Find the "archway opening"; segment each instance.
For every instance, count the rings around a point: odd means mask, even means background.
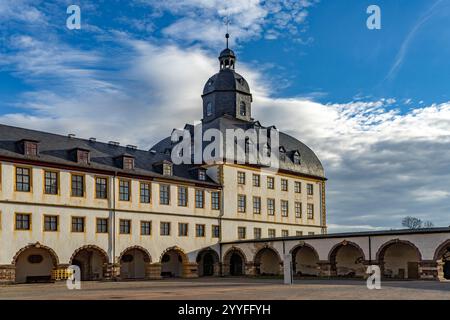
[[[230,275],[235,276],[240,276],[244,274],[244,265],[242,257],[237,253],[235,252],[231,254],[230,261]]]
[[[419,269],[420,255],[417,249],[411,244],[403,242],[397,242],[388,245],[383,248],[379,258],[382,269],[383,276],[387,278],[402,279],[419,279]]]
[[[444,277],[446,280],[450,280],[450,260],[446,260],[444,263]]]
[[[213,250],[204,250],[199,253],[197,257],[198,268],[198,272],[199,276],[210,276],[217,275],[218,273],[219,257],[217,253]]]
[[[318,276],[319,274],[318,263],[319,259],[317,254],[315,250],[308,246],[299,246],[293,250],[292,254],[293,270],[293,274],[301,276]]]
[[[447,241],[440,245],[436,251],[434,257],[435,262],[436,260],[438,271],[437,269],[438,274],[437,275],[439,280],[450,280],[450,240],[447,240]]]
[[[151,261],[149,254],[145,251],[139,248],[130,248],[124,252],[121,256],[120,263],[120,275],[121,279],[143,279],[146,277],[148,266]]]
[[[49,282],[52,280],[52,272],[57,266],[57,257],[50,250],[40,247],[29,247],[20,253],[15,260],[15,279],[16,283],[26,283]]]
[[[254,262],[256,269],[256,274],[261,275],[279,275],[281,270],[280,269],[280,264],[281,262],[276,251],[270,248],[263,248],[255,255]]]
[[[72,257],[71,262],[72,265],[76,265],[80,268],[82,281],[89,281],[100,280],[104,279],[106,267],[108,262],[108,258],[105,253],[101,250],[97,248],[93,247],[85,247],[87,248],[82,248],[76,251],[75,255]]]
[[[363,263],[364,259],[364,255],[361,249],[355,245],[350,243],[340,245],[333,250],[330,257],[331,269],[334,275],[342,277],[364,277],[365,269]]]
[[[161,260],[161,276],[166,277],[183,277],[183,263],[187,262],[187,258],[183,252],[177,249],[170,249],[163,254]]]

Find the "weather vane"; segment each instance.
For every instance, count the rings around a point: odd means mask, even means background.
[[[228,41],[230,36],[229,35],[229,25],[230,21],[228,16],[227,15],[225,19],[226,29],[226,36],[225,34],[226,40],[226,46],[227,50],[229,48]]]

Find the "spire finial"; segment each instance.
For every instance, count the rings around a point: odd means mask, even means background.
[[[226,28],[226,36],[225,34],[226,40],[226,47],[228,50],[229,46],[229,36],[230,38],[229,31],[229,17],[227,16],[225,20]]]

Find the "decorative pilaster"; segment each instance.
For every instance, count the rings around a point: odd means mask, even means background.
[[[319,276],[322,277],[329,277],[333,275],[332,272],[331,263],[328,261],[320,261],[317,263],[319,267]]]
[[[11,284],[15,283],[15,266],[13,265],[0,265],[0,284]]]
[[[439,262],[438,262],[431,260],[422,260],[419,264],[419,278],[423,280],[436,280],[440,279],[439,276],[439,270],[443,270],[443,268],[439,268]],[[442,273],[442,279],[443,277],[443,271]]]
[[[197,278],[198,276],[198,265],[197,263],[185,262],[187,263],[183,263],[183,273],[182,277],[185,278]]]
[[[150,263],[146,265],[146,273],[145,271],[146,277],[147,279],[156,280],[162,279],[161,272],[162,268],[162,264],[158,262],[156,263]]]

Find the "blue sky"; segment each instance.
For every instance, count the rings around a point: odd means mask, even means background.
[[[237,71],[247,77],[254,95],[253,115],[267,125],[274,124],[308,144],[322,158],[328,178],[328,208],[330,231],[396,228],[404,215],[413,215],[440,225],[449,225],[450,174],[448,169],[450,134],[450,41],[450,2],[441,0],[428,1],[369,1],[357,0],[335,1],[302,0],[268,1],[169,0],[97,1],[52,1],[0,0],[0,122],[8,124],[65,134],[72,131],[81,137],[97,136],[100,140],[117,140],[147,148],[169,134],[172,127],[180,127],[201,117],[201,92],[204,82],[218,69],[217,54],[224,47],[225,17],[230,19],[231,46],[238,55]],[[381,30],[370,30],[366,27],[367,7],[376,3],[381,9]],[[81,30],[66,29],[67,8],[72,3],[81,7]]]

